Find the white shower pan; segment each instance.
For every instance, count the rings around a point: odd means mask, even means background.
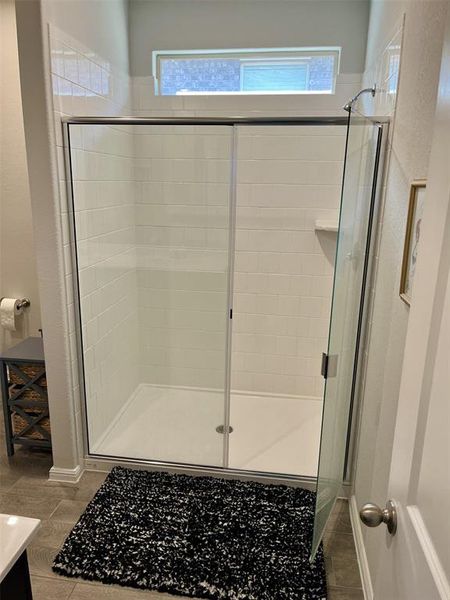
[[[100,440],[91,447],[91,453],[99,456],[193,464],[217,467],[227,466],[234,469],[315,477],[317,473],[322,407],[322,399],[236,392],[231,392],[230,423],[232,430],[229,437],[228,465],[223,465],[223,435],[215,430],[222,424],[217,409],[224,392],[207,390],[141,384],[130,397],[119,414]]]

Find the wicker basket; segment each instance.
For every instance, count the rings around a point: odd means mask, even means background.
[[[23,390],[20,395],[20,399],[26,401],[38,401],[42,402],[44,397],[32,388],[28,388]],[[24,387],[21,385],[11,385],[9,389],[10,397],[12,397]]]
[[[19,435],[22,430],[29,424],[22,416],[17,413],[13,413],[12,415],[13,435]],[[30,428],[22,437],[39,440],[46,440],[39,431],[34,428]],[[39,425],[50,435],[51,434],[49,417],[45,417],[39,421]],[[24,409],[24,412],[28,413],[31,416],[37,416],[41,413],[28,409]]]
[[[19,369],[30,378],[34,377],[43,370],[43,366],[40,364],[22,364]],[[19,375],[15,370],[9,369],[9,380],[11,384],[23,385],[27,382],[19,376]],[[41,387],[46,389],[47,383],[45,373],[35,382]]]

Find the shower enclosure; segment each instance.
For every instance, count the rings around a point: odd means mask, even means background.
[[[364,328],[364,302],[384,124],[350,115],[346,118],[289,118],[267,119],[239,118],[68,118],[64,124],[74,268],[79,351],[87,457],[168,467],[295,477],[319,483],[317,527],[319,531],[338,492],[351,444],[348,438],[356,388],[359,348]]]

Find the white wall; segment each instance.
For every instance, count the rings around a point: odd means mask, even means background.
[[[225,370],[229,213],[232,129],[224,127],[157,127],[111,128],[83,126],[72,128],[80,281],[82,289],[82,315],[85,326],[85,366],[87,373],[89,417],[98,433],[97,420],[108,424],[137,384],[132,360],[141,367],[138,382],[220,389],[224,386]],[[327,342],[336,234],[315,233],[315,220],[328,219],[337,223],[346,127],[239,127],[237,148],[238,172],[236,261],[232,371],[232,387],[239,390],[322,397],[323,388],[319,360]],[[116,309],[103,313],[109,290],[101,288],[101,270],[112,270],[119,259],[127,265],[123,286],[136,290],[130,296],[122,292],[123,308],[137,300],[139,307],[139,326],[127,318],[128,328],[139,329],[139,340],[122,332],[120,345],[105,343],[104,332],[97,331],[105,319],[114,314],[117,323],[122,320]],[[118,157],[106,183],[102,181],[114,155]],[[117,346],[118,364],[106,359]],[[119,386],[114,374],[120,367],[120,351],[123,357]],[[123,160],[127,181],[119,181]],[[99,226],[106,230],[101,237],[95,234]],[[129,221],[135,209],[135,229]],[[137,268],[137,291],[132,271]],[[99,370],[102,363],[108,366],[103,374]]]
[[[132,76],[151,76],[152,50],[249,48],[315,46],[342,46],[341,73],[362,73],[364,65],[369,8],[369,0],[188,0],[129,0],[130,18],[130,63]]]
[[[45,0],[43,4],[45,8],[45,20],[57,27],[93,53],[104,58],[120,72],[128,74],[129,68],[128,45],[128,8],[126,0],[65,0]]]
[[[29,336],[38,336],[41,325],[39,296],[34,246],[23,123],[17,44],[15,5],[13,0],[5,0],[0,3],[0,237],[0,297],[29,298],[32,304],[17,321],[17,329],[14,333],[0,329],[0,350],[15,344]]]
[[[264,116],[279,115],[343,115],[342,106],[359,90],[364,64],[369,5],[368,0],[134,0],[129,0],[129,25],[130,65],[133,87],[134,113],[141,116],[158,116],[176,113],[183,116],[254,115]],[[321,44],[342,46],[341,70],[337,77],[335,94],[264,96],[154,96],[154,83],[151,70],[152,51],[156,49],[198,49],[244,47],[316,46]]]
[[[358,507],[368,500],[384,506],[387,499],[387,488],[405,340],[409,310],[399,297],[399,285],[410,185],[414,179],[426,178],[430,151],[439,72],[445,9],[446,2],[422,2],[416,1],[394,2],[377,0],[372,4],[367,61],[367,81],[372,83],[374,75],[385,73],[382,65],[386,63],[390,46],[398,44],[400,39],[398,28],[404,12],[405,19],[399,80],[395,113],[391,129],[389,163],[385,177],[384,196],[380,235],[376,259],[376,272],[369,340],[365,355],[366,368],[358,452],[354,487]],[[362,532],[370,575],[375,573],[379,548],[385,536],[384,531],[365,528]],[[380,105],[366,105],[367,111],[392,113],[392,106],[382,92]]]
[[[141,116],[230,116],[345,115],[342,107],[359,89],[364,61],[368,2],[271,2],[262,1],[226,2],[216,1],[162,2],[131,0],[130,5],[130,61],[132,76],[134,113]],[[280,128],[253,130],[253,135],[240,126],[238,138],[237,249],[236,254],[232,370],[232,389],[322,398],[323,389],[319,361],[327,340],[335,244],[333,234],[314,234],[314,220],[323,217],[337,218],[344,149],[344,129]],[[151,50],[160,49],[319,45],[339,45],[343,47],[341,70],[337,80],[336,93],[331,95],[155,97],[151,69]],[[160,363],[170,361],[163,352],[151,353]],[[164,193],[165,202],[180,202]],[[290,228],[290,237],[282,233],[285,227]]]
[[[236,253],[235,258],[232,376],[232,387],[238,390],[321,397],[323,390],[320,369],[321,352],[325,350],[328,330],[335,243],[335,234],[314,233],[315,219],[329,219],[337,222],[345,140],[345,127],[239,127],[237,148],[238,172]],[[138,194],[136,219],[138,270],[141,381],[146,383],[221,388],[224,382],[225,354],[225,325],[227,294],[229,196],[231,177],[231,133],[229,128],[135,127]]]
[[[225,380],[226,348],[229,211],[232,137],[232,129],[228,127],[154,126],[135,126],[137,192],[136,229],[140,347],[139,358],[141,383],[223,389]]]
[[[138,360],[139,352],[135,238],[134,144],[131,130],[127,127],[116,128],[105,126],[80,126],[74,125],[71,129],[75,213],[81,317],[90,449],[94,449],[123,408],[126,400],[138,385]]]
[[[237,143],[237,218],[233,313],[232,388],[240,390],[322,398],[323,386],[320,371],[320,357],[327,343],[336,234],[314,232],[315,221],[322,218],[337,222],[345,140],[345,127],[239,127]],[[224,386],[225,368],[229,208],[231,176],[231,128],[137,127],[135,132],[137,186],[136,226],[141,382],[220,389]]]
[[[94,448],[123,407],[126,400],[138,385],[138,355],[137,295],[135,262],[134,191],[134,148],[132,131],[128,127],[117,128],[105,126],[74,127],[70,131],[73,151],[71,155],[73,171],[78,263],[86,391],[90,449]],[[91,48],[50,22],[49,35],[51,61],[50,66],[52,83],[59,181],[65,181],[60,119],[63,115],[123,114],[129,102],[126,56],[119,61],[112,51],[106,57],[94,50],[94,39]],[[68,232],[70,206],[63,191],[61,197],[61,225],[64,235],[66,289],[69,317],[73,315],[72,279],[74,275],[70,258],[74,251]],[[72,317],[69,322],[75,398],[78,414],[80,409],[74,321]],[[114,13],[114,3],[108,17],[125,34],[123,12]],[[50,3],[49,19],[59,20]]]
[[[237,200],[232,352],[232,388],[236,390],[323,398],[323,379],[320,374],[320,361],[327,344],[336,242],[336,233],[315,232],[315,220],[338,221],[346,128],[337,126],[311,127],[242,127],[238,129]]]

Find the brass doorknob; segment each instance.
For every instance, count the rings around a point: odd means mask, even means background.
[[[376,527],[383,523],[387,525],[388,530],[391,535],[395,535],[397,528],[397,514],[394,502],[390,499],[383,510],[378,505],[371,503],[365,504],[361,509],[359,514],[362,522],[369,527]]]

